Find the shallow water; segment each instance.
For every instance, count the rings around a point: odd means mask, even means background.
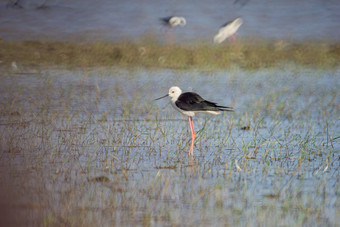
[[[18,39],[46,39],[67,40],[71,39],[80,40],[131,40],[150,35],[159,40],[169,39],[179,42],[195,40],[207,40],[211,41],[221,25],[237,17],[241,17],[245,20],[238,33],[243,37],[254,36],[268,38],[307,40],[317,40],[322,39],[339,40],[340,36],[340,2],[336,0],[309,0],[297,1],[293,0],[265,1],[256,0],[226,1],[220,0],[208,1],[159,1],[153,0],[141,1],[113,1],[109,0],[95,1],[84,0],[70,1],[61,0],[57,1],[51,0],[44,1],[40,0],[20,0],[20,5],[24,8],[9,7],[6,0],[1,0],[0,5],[0,34],[3,39],[11,40]],[[184,16],[187,20],[187,26],[170,30],[162,26],[159,19],[171,15]]]
[[[339,124],[339,70],[332,71],[304,69],[289,66],[285,69],[269,69],[256,71],[244,71],[237,69],[219,72],[156,70],[127,70],[112,68],[103,68],[80,70],[47,69],[31,74],[16,74],[12,72],[2,72],[0,129],[1,135],[1,157],[0,162],[2,190],[10,191],[11,204],[8,213],[18,215],[17,223],[24,220],[31,224],[54,223],[85,225],[133,225],[137,223],[150,224],[177,225],[185,223],[189,225],[244,225],[275,224],[290,225],[339,224],[339,159],[340,155]],[[234,112],[216,116],[196,115],[194,123],[197,134],[193,158],[188,157],[190,134],[187,119],[172,108],[168,100],[152,101],[165,93],[171,85],[179,85],[185,91],[195,91],[207,99],[236,108]],[[240,130],[245,126],[250,126],[250,130]]]

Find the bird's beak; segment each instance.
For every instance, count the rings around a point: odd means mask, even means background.
[[[158,100],[166,97],[170,95],[167,94],[159,98],[158,98],[154,100]]]

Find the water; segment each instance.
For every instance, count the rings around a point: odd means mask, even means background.
[[[155,0],[139,1],[111,1],[107,0],[97,1],[84,0],[70,1],[61,0],[57,1],[47,0],[43,8],[38,8],[45,1],[37,0],[21,0],[20,4],[25,8],[6,7],[7,1],[3,0],[0,3],[0,36],[6,40],[44,39],[67,40],[71,39],[84,40],[135,40],[148,35],[163,41],[168,35],[178,42],[183,42],[193,40],[204,40],[211,41],[221,25],[228,21],[240,16],[244,19],[244,23],[239,30],[240,37],[256,36],[268,38],[291,39],[303,40],[308,39],[317,40],[321,39],[340,40],[340,2],[336,0],[325,1],[321,0],[307,0],[297,1],[293,0],[265,1],[256,0],[242,1],[226,1],[222,0],[204,1],[159,1]],[[187,26],[183,28],[177,28],[170,31],[161,25],[159,18],[172,15],[179,15],[187,18]]]
[[[12,207],[15,214],[32,224],[47,223],[60,223],[84,225],[134,225],[140,223],[155,225],[179,225],[185,223],[189,225],[251,225],[283,223],[281,225],[304,224],[308,225],[319,224],[336,225],[339,221],[339,139],[339,70],[319,70],[303,69],[287,65],[286,69],[267,69],[254,72],[238,70],[216,72],[131,69],[131,71],[114,68],[104,68],[68,71],[59,69],[42,70],[36,74],[14,74],[10,72],[2,72],[0,129],[1,135],[1,158],[0,164],[2,189],[9,189]],[[193,90],[207,99],[235,107],[235,112],[216,116],[196,115],[194,123],[197,134],[193,158],[188,157],[190,134],[187,119],[175,111],[165,99],[154,103],[153,99],[165,94],[171,85],[180,85],[184,91]],[[244,126],[250,126],[250,130],[240,130]]]

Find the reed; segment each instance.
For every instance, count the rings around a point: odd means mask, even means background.
[[[336,226],[340,223],[339,194],[339,157],[340,151],[338,70],[319,70],[295,67],[282,69],[241,70],[236,69],[213,72],[200,71],[152,70],[141,69],[133,71],[114,67],[82,68],[67,70],[61,68],[43,68],[32,74],[1,67],[0,100],[0,209],[6,218],[0,220],[7,226],[31,225],[36,226],[95,226],[170,225],[263,226],[309,226],[317,225]],[[193,158],[188,157],[190,142],[190,133],[186,118],[181,116],[164,102],[156,103],[151,101],[164,92],[173,81],[200,89],[206,98],[213,97],[217,102],[234,106],[236,112],[212,117],[199,115],[194,119],[197,132]]]
[[[4,41],[0,42],[0,60],[2,65],[9,66],[14,62],[26,67],[39,66],[57,66],[62,65],[68,67],[119,66],[122,67],[143,67],[162,68],[185,69],[224,69],[232,67],[239,67],[245,69],[255,69],[282,66],[288,63],[292,63],[303,66],[322,68],[333,68],[339,66],[340,52],[340,44],[324,41],[306,41],[302,42],[285,40],[263,40],[256,38],[248,38],[240,41],[225,43],[218,45],[196,41],[191,44],[180,44],[168,45],[160,43],[155,40],[142,40],[138,42],[85,42],[81,43],[71,42],[35,41],[15,41],[17,42]]]

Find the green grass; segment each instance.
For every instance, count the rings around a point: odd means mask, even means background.
[[[339,66],[340,58],[340,43],[308,41],[303,42],[284,40],[264,40],[252,38],[231,42],[227,42],[220,45],[214,45],[209,43],[199,42],[195,42],[192,44],[181,44],[169,45],[161,44],[156,41],[151,39],[141,41],[137,43],[129,42],[86,42],[82,43],[70,42],[36,41],[20,41],[14,42],[4,41],[0,42],[0,60],[3,65],[10,66],[13,61],[25,67],[40,66],[57,66],[62,65],[68,67],[114,66],[127,67],[146,67],[165,68],[188,69],[192,68],[207,69],[218,69],[229,68],[234,66],[246,69],[256,69],[266,67],[273,67],[293,63],[297,65],[324,68],[331,68]]]
[[[151,226],[155,225],[178,226],[186,225],[247,226],[304,226],[317,225],[335,226],[340,224],[339,175],[339,90],[337,86],[338,70],[290,69],[268,69],[255,71],[234,69],[208,73],[192,71],[138,69],[131,71],[114,67],[67,69],[45,68],[35,74],[16,73],[1,67],[0,100],[0,204],[8,226],[30,225],[35,226]],[[189,158],[190,135],[187,119],[176,112],[164,101],[155,103],[150,101],[163,94],[174,81],[200,89],[217,101],[235,107],[235,112],[216,116],[196,115],[194,121],[197,134],[193,158]],[[240,130],[245,126],[249,126],[248,130]]]

